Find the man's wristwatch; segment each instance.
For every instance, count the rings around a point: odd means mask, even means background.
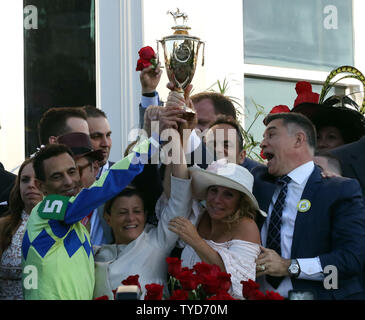
[[[300,266],[297,260],[292,258],[291,263],[288,268],[288,270],[290,277],[295,277],[295,278],[299,276],[300,272]]]

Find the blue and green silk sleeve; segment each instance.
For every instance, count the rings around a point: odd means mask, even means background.
[[[96,181],[88,188],[83,189],[79,194],[73,197],[66,197],[59,195],[49,195],[45,197],[39,207],[38,212],[39,216],[46,219],[52,219],[64,221],[67,224],[72,224],[81,220],[93,210],[118,194],[139,174],[143,171],[144,166],[152,156],[155,153],[159,150],[159,144],[153,137],[142,141],[135,146],[130,154],[117,162]]]

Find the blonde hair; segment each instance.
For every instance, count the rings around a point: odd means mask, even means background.
[[[229,216],[224,218],[223,221],[224,222],[228,225],[228,229],[230,230],[234,224],[238,223],[242,218],[246,217],[255,220],[256,216],[257,210],[254,205],[250,198],[245,194],[241,193],[241,195],[238,209],[233,213]]]

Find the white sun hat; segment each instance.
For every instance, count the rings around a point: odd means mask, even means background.
[[[207,168],[206,170],[200,168],[196,166],[188,168],[192,178],[192,191],[193,197],[199,200],[205,200],[208,188],[213,185],[227,187],[236,190],[245,194],[250,198],[256,210],[258,210],[264,217],[268,216],[265,212],[260,210],[259,206],[256,199],[252,193],[254,178],[252,174],[245,168],[234,163],[229,163],[226,158],[225,158],[212,162]]]

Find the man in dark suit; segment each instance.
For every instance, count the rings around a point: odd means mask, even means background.
[[[9,197],[10,193],[15,181],[16,177],[17,176],[5,170],[2,164],[0,162],[0,217],[5,213],[8,208]]]
[[[341,163],[342,175],[346,177],[354,178],[358,180],[362,189],[363,196],[365,197],[365,137],[362,137],[361,139],[355,142],[341,146],[330,151]]]
[[[266,168],[257,168],[252,171],[255,178],[253,192],[258,201],[260,208],[268,213],[266,221],[258,221],[261,233],[263,247],[257,261],[257,277],[264,290],[275,290],[287,298],[289,290],[313,291],[317,299],[365,299],[365,288],[362,275],[365,258],[365,209],[359,184],[356,180],[341,177],[329,178],[321,178],[320,169],[312,162],[316,145],[315,130],[312,123],[304,116],[294,113],[269,114],[265,120],[266,128],[261,146],[268,161]],[[332,268],[334,280],[338,280],[338,285],[329,286],[325,279],[327,268]]]

